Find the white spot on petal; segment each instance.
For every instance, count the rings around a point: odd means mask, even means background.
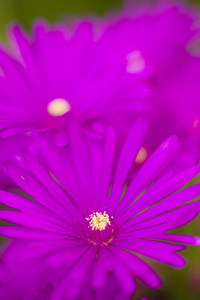
[[[142,72],[145,68],[145,61],[142,56],[140,51],[138,50],[136,50],[128,54],[126,58],[127,58],[127,64],[126,71],[129,73],[137,73]]]
[[[194,121],[192,126],[194,127],[192,128],[198,128],[200,125],[200,118],[196,118]]]

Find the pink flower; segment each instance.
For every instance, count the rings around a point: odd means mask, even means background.
[[[68,138],[68,127],[72,119],[76,119],[87,132],[98,137],[102,135],[97,125],[100,119],[104,124],[109,121],[109,116],[121,111],[135,111],[143,107],[144,86],[139,79],[133,81],[121,65],[115,62],[114,55],[103,41],[95,41],[95,33],[92,23],[81,21],[70,35],[65,25],[50,27],[42,21],[34,26],[30,37],[26,35],[20,26],[15,25],[10,31],[11,43],[14,48],[14,54],[10,53],[1,46],[0,53],[0,66],[3,73],[0,77],[0,132],[3,137],[25,132],[53,130],[57,145],[65,145]]]
[[[198,18],[194,12],[180,3],[164,1],[155,4],[151,3],[144,5],[134,5],[134,3],[125,7],[123,11],[111,16],[107,20],[107,26],[102,21],[102,39],[108,46],[111,52],[115,53],[116,62],[120,64],[123,60],[124,67],[129,75],[134,79],[139,76],[146,84],[150,94],[148,105],[148,109],[139,113],[139,116],[145,119],[149,122],[149,130],[143,146],[146,154],[143,157],[143,161],[155,150],[162,141],[173,134],[177,135],[182,143],[182,148],[180,152],[173,162],[173,168],[179,170],[198,162],[200,150],[199,130],[200,116],[200,56],[198,52],[197,56],[192,49],[195,47],[195,43],[199,41],[199,33]],[[134,116],[131,113],[123,122],[128,127],[132,122]],[[121,122],[118,127],[120,131]]]
[[[16,210],[0,210],[1,219],[17,224],[0,226],[0,233],[8,237],[24,240],[28,243],[28,250],[23,259],[39,268],[49,276],[49,268],[52,274],[51,283],[57,282],[51,300],[68,299],[82,299],[82,292],[90,287],[95,291],[99,289],[103,290],[109,282],[113,280],[127,298],[132,296],[136,289],[135,279],[138,278],[150,288],[158,288],[161,284],[161,280],[152,268],[142,259],[137,256],[140,254],[177,268],[182,268],[187,261],[176,252],[182,251],[188,244],[199,245],[199,237],[168,233],[168,231],[186,224],[198,215],[200,210],[199,200],[190,202],[200,194],[200,185],[191,186],[176,193],[189,180],[199,172],[200,167],[196,166],[186,170],[174,176],[172,172],[163,173],[164,169],[177,152],[179,148],[179,143],[174,135],[162,143],[158,149],[150,156],[132,180],[127,182],[127,177],[145,137],[147,125],[143,120],[137,120],[133,125],[124,143],[116,166],[114,165],[116,132],[111,128],[107,129],[105,139],[98,140],[87,137],[83,139],[78,128],[74,127],[70,134],[70,143],[65,147],[58,147],[52,143],[52,137],[38,137],[44,166],[27,150],[23,151],[28,170],[26,171],[11,162],[6,163],[8,172],[13,180],[26,192],[32,196],[31,200],[4,191],[0,192],[0,201]],[[40,279],[40,270],[38,275]]]

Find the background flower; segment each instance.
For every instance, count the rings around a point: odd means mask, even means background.
[[[67,32],[70,30],[66,26],[62,25],[49,29],[44,22],[36,24],[33,28],[32,38],[28,38],[19,26],[14,26],[11,34],[12,38],[12,42],[15,46],[14,55],[19,54],[16,60],[2,48],[0,54],[0,65],[4,75],[1,77],[0,88],[1,97],[0,101],[1,109],[0,113],[1,123],[1,136],[7,136],[23,132],[28,132],[34,130],[53,130],[55,134],[56,143],[61,146],[67,142],[67,128],[71,118],[77,119],[81,124],[90,125],[91,122],[97,123],[100,118],[122,110],[129,110],[134,111],[140,109],[143,104],[141,100],[139,105],[138,103],[144,92],[144,88],[142,82],[137,79],[133,81],[127,73],[121,67],[121,65],[116,63],[106,44],[100,41],[99,43],[95,42],[95,33],[92,22],[82,22],[76,26],[74,32]],[[89,129],[95,132],[95,129]]]
[[[12,25],[8,35],[10,39],[10,48],[0,47],[0,66],[1,70],[0,81],[0,136],[6,140],[1,142],[4,147],[9,148],[12,141],[12,156],[9,151],[1,151],[2,162],[18,154],[18,149],[29,144],[31,140],[30,135],[32,131],[53,131],[56,144],[60,146],[65,145],[68,140],[68,129],[72,119],[76,119],[87,133],[101,139],[105,125],[110,122],[108,118],[118,112],[121,117],[125,111],[132,111],[134,116],[138,111],[146,109],[146,87],[140,79],[132,80],[128,74],[117,64],[104,41],[97,43],[94,22],[82,20],[74,23],[72,28],[63,23],[52,26],[43,21],[36,22],[32,29],[32,32],[29,37],[19,25]],[[7,177],[2,175],[1,188],[12,186]],[[3,164],[0,163],[0,172],[3,173]],[[15,135],[13,139],[5,138]]]
[[[199,123],[200,107],[200,59],[198,49],[195,54],[192,50],[199,42],[199,28],[198,15],[184,3],[161,1],[159,2],[142,4],[137,2],[131,2],[121,12],[107,16],[107,27],[102,21],[102,38],[114,54],[116,60],[124,63],[124,67],[134,80],[135,76],[140,76],[146,83],[150,94],[148,109],[139,115],[149,121],[149,131],[143,145],[146,153],[143,157],[143,161],[154,151],[163,140],[173,134],[177,134],[182,142],[182,149],[178,156],[174,160],[173,167],[178,170],[198,162],[200,149],[199,146],[199,132],[197,129]],[[123,123],[131,124],[133,116],[128,114]]]

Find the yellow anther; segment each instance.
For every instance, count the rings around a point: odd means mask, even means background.
[[[138,163],[143,163],[147,158],[147,150],[143,147],[142,146],[136,158],[135,162]]]
[[[103,215],[100,211],[100,214],[99,212],[93,213],[89,216],[90,217],[85,219],[88,221],[89,221],[89,223],[92,228],[92,230],[97,230],[101,231],[106,229],[107,224],[110,225],[111,225],[109,217],[109,215],[104,211]],[[113,218],[112,216],[111,218]]]
[[[53,116],[61,116],[70,111],[71,110],[71,106],[70,106],[69,102],[62,98],[58,98],[48,103],[47,108],[48,113]]]

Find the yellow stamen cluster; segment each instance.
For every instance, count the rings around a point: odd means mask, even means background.
[[[111,225],[109,217],[109,215],[104,211],[103,215],[100,211],[100,214],[99,212],[93,213],[89,216],[90,217],[85,219],[88,221],[89,221],[89,223],[92,228],[92,230],[97,230],[101,231],[106,229],[107,224],[110,225]]]

